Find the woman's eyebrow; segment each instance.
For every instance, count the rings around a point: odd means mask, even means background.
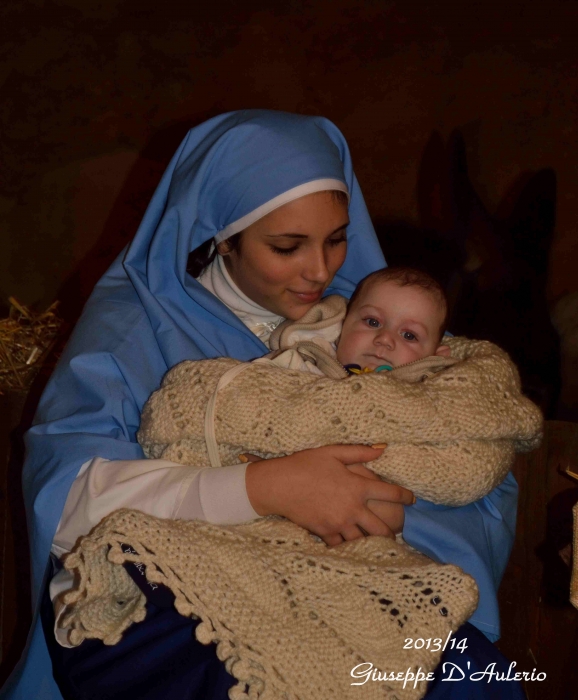
[[[276,238],[281,237],[285,237],[299,239],[304,239],[310,237],[306,234],[295,233],[285,232],[287,233],[265,234],[269,237],[274,237]],[[344,229],[348,226],[350,222],[348,221],[337,228],[328,235],[329,236],[333,235]]]

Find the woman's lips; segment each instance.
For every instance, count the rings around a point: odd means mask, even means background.
[[[303,303],[312,303],[316,302],[320,299],[322,294],[322,290],[315,292],[300,292],[288,290]]]

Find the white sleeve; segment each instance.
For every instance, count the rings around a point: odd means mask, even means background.
[[[110,461],[97,457],[83,464],[70,490],[52,545],[52,553],[59,557],[71,550],[78,538],[86,534],[108,514],[120,508],[135,508],[155,517],[168,518],[197,519],[219,524],[232,524],[248,521],[259,517],[252,507],[247,495],[245,481],[246,463],[217,469],[188,467],[160,459]],[[52,578],[49,588],[55,614],[54,636],[60,645],[69,648],[68,629],[59,626],[66,609],[60,595],[72,587],[74,579],[72,572],[62,569]]]
[[[120,508],[134,508],[156,517],[165,518],[199,519],[217,524],[231,524],[248,521],[259,517],[252,507],[247,495],[245,481],[246,463],[217,469],[188,467],[166,460],[154,459],[111,461],[96,457],[83,465],[70,490],[53,543],[52,551],[59,556],[71,550],[79,536],[87,534],[103,517]]]

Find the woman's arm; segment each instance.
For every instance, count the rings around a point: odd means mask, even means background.
[[[129,460],[109,460],[94,458],[83,465],[69,492],[58,528],[53,541],[53,551],[59,555],[71,550],[79,536],[85,535],[107,515],[121,508],[135,508],[155,517],[203,520],[217,524],[232,524],[249,521],[264,514],[255,511],[247,494],[246,473],[248,465],[244,463],[218,469],[188,467],[163,459]],[[377,531],[372,533],[392,536],[403,526],[403,505],[368,502],[368,509],[383,519],[383,524],[373,521]],[[334,471],[340,472],[340,461],[332,457],[328,458],[322,450],[312,450],[308,459],[319,465],[330,461],[331,477],[328,481],[334,497],[339,498],[339,486],[334,477]],[[350,471],[368,479],[378,480],[373,473],[359,464],[347,466]],[[344,492],[351,498],[351,485],[362,488],[367,485],[355,478],[349,479],[346,473]],[[393,499],[398,495],[399,487],[377,487]],[[319,521],[322,511],[322,503],[318,502],[314,510]],[[401,490],[403,503],[411,502],[411,496]],[[317,500],[322,500],[323,488],[314,490]],[[336,500],[332,497],[330,517],[334,514]],[[347,503],[342,503],[339,511],[348,513]],[[350,450],[346,447],[342,459],[350,458]],[[323,478],[319,472],[315,478],[318,487]],[[335,452],[341,455],[341,448],[336,448]],[[341,531],[344,526],[340,523],[337,529]],[[283,468],[292,467],[284,463]],[[301,512],[299,517],[307,519]],[[367,515],[360,515],[367,521]]]
[[[69,492],[58,528],[53,541],[53,552],[59,555],[71,550],[78,538],[86,534],[107,515],[120,508],[135,508],[155,517],[168,518],[197,519],[219,524],[227,524],[245,522],[259,517],[252,507],[246,493],[245,482],[246,463],[225,467],[221,470],[203,469],[185,466],[161,459],[121,460],[109,460],[94,458],[83,465]]]

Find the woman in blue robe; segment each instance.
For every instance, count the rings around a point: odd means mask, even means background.
[[[34,423],[26,438],[27,454],[23,478],[32,553],[35,618],[24,657],[3,692],[3,697],[61,699],[118,697],[125,694],[141,698],[222,700],[233,681],[210,649],[194,640],[194,622],[151,602],[147,619],[129,629],[120,643],[112,648],[93,640],[71,650],[56,645],[45,590],[54,573],[48,556],[70,491],[80,471],[96,457],[116,463],[144,458],[135,437],[143,404],[169,368],[184,360],[228,356],[247,361],[265,354],[267,347],[231,310],[186,271],[189,254],[212,239],[222,240],[299,195],[329,190],[347,191],[349,199],[346,255],[343,264],[322,283],[324,294],[337,293],[349,297],[359,280],[385,263],[351,164],[348,147],[340,131],[327,119],[264,111],[244,111],[218,116],[190,131],[169,164],[134,239],[98,283],[42,397]],[[457,564],[477,580],[481,600],[470,622],[457,633],[469,641],[467,660],[481,670],[494,661],[500,669],[508,665],[489,641],[500,636],[496,593],[514,538],[517,488],[512,475],[481,501],[457,509],[420,501],[405,509],[404,540],[437,561]],[[524,697],[516,683],[435,683],[427,697]],[[38,612],[44,600],[44,631]],[[465,655],[455,662],[466,667]]]

